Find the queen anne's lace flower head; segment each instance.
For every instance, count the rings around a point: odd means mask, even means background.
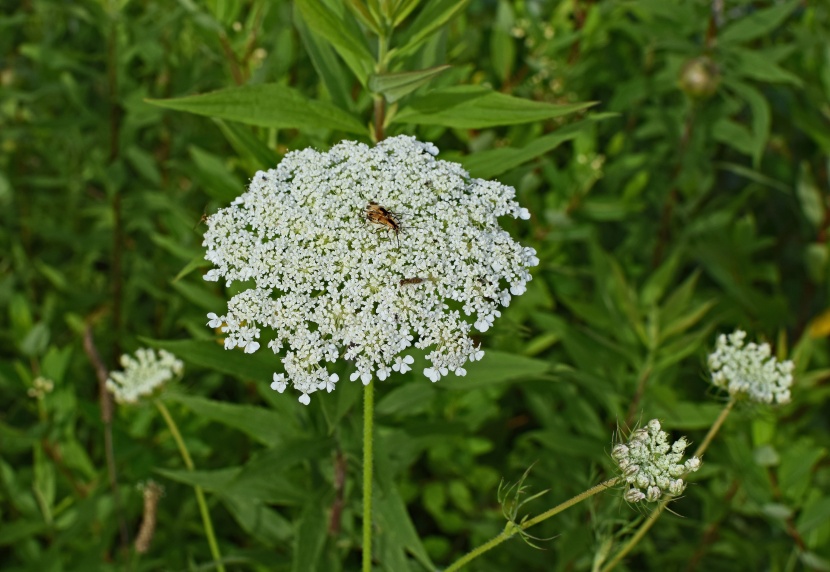
[[[473,179],[460,165],[436,159],[436,146],[403,136],[386,139],[373,148],[346,140],[325,153],[307,149],[287,154],[277,168],[255,174],[247,192],[209,218],[204,242],[207,259],[216,266],[204,276],[209,281],[244,282],[247,289],[231,298],[226,314],[208,313],[209,325],[225,332],[225,348],[241,347],[248,354],[258,349],[266,327],[267,346],[276,353],[285,348],[284,373],[274,375],[273,389],[283,392],[289,384],[301,392],[300,401],[307,404],[311,392],[334,389],[338,376],[327,371],[325,364],[341,358],[354,361],[356,370],[350,378],[367,384],[375,377],[383,381],[394,371],[404,373],[414,360],[403,353],[410,347],[430,349],[425,375],[434,382],[450,372],[463,376],[463,365],[484,355],[469,336],[472,327],[485,332],[500,314],[499,307],[508,305],[512,295],[522,295],[531,276],[527,269],[539,263],[534,249],[519,245],[497,223],[500,216],[529,219],[529,212],[514,201],[515,189],[493,181]]]
[[[728,335],[722,334],[718,337],[716,350],[707,358],[712,375],[712,384],[727,391],[730,396],[745,395],[754,401],[767,404],[775,402],[781,404],[790,402],[790,388],[793,382],[792,372],[794,368],[793,362],[788,360],[782,362],[771,356],[771,350],[768,344],[744,343],[747,334],[740,330]]]
[[[152,349],[140,348],[135,353],[135,357],[126,354],[121,357],[120,363],[124,369],[120,371],[111,372],[106,384],[107,389],[113,394],[117,402],[132,404],[138,402],[141,398],[152,394],[171,379],[181,377],[183,370],[183,363],[172,354],[164,350],[159,350],[157,355]]]
[[[644,500],[651,502],[658,500],[665,494],[672,496],[679,496],[686,487],[682,477],[699,469],[701,462],[696,456],[681,463],[684,452],[689,443],[683,437],[669,446],[667,433],[661,430],[660,422],[655,419],[648,422],[647,426],[633,431],[627,443],[616,444],[610,453],[618,466],[622,477],[626,483],[626,491],[623,497],[629,502],[634,503]]]

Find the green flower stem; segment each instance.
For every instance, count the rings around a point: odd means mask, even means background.
[[[216,569],[220,572],[226,572],[224,567],[205,498],[201,486],[194,484],[194,488],[203,523],[204,528]],[[175,440],[186,467],[190,471],[194,471],[194,464],[176,424],[166,407],[161,400],[157,399],[153,401],[164,418]]]
[[[635,547],[657,520],[672,499],[670,496],[660,501],[653,511],[649,514],[648,518],[642,523],[637,531],[628,541],[601,570],[601,572],[609,572]],[[695,452],[693,456],[700,457],[703,455],[735,405],[735,399],[731,398],[710,428],[705,438]]]
[[[474,559],[512,537],[519,531],[525,530],[545,520],[598,493],[616,485],[620,479],[616,477],[599,484],[539,515],[518,525],[509,523],[501,533],[484,544],[474,549],[448,567],[444,572],[455,572]]]
[[[736,402],[735,398],[733,397],[728,402],[715,421],[702,442],[693,455],[700,458],[705,452],[715,436],[719,431],[729,414],[733,409]]]
[[[385,138],[386,108],[386,102],[383,94],[373,93],[374,103],[373,116],[374,124],[374,139],[377,144]],[[381,34],[378,38],[378,56],[375,68],[375,74],[382,74],[386,72],[386,61],[388,49],[388,38]]]
[[[374,398],[374,383],[369,383],[364,390],[364,444],[363,475],[363,529],[362,568],[363,572],[371,572],[372,564],[372,495],[373,473],[373,420]]]

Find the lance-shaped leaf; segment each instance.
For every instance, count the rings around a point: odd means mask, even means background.
[[[189,363],[235,376],[241,379],[258,380],[270,380],[275,368],[276,362],[273,355],[269,356],[265,351],[250,355],[237,351],[229,351],[224,349],[222,345],[212,340],[153,340],[142,338],[143,342],[154,348],[167,350]]]
[[[562,116],[592,106],[594,102],[559,105],[533,101],[503,94],[482,86],[456,86],[432,91],[423,96],[413,100],[394,117],[393,122],[400,123],[435,125],[457,128],[477,129],[503,125],[511,125],[544,120]]]
[[[353,79],[337,54],[328,41],[311,31],[298,10],[293,10],[293,22],[312,64],[320,77],[334,104],[343,109],[352,110],[354,106],[350,94],[351,84]]]
[[[379,35],[382,33],[382,26],[377,14],[372,11],[362,0],[348,0],[348,6],[361,21],[376,34]]]
[[[789,2],[779,3],[769,8],[758,10],[729,24],[719,35],[718,42],[723,44],[745,42],[759,38],[770,33],[782,23],[802,3],[797,0],[790,0]]]
[[[371,76],[369,82],[369,87],[373,92],[382,94],[389,103],[393,103],[431,81],[435,77],[450,67],[449,65],[443,65],[432,68],[410,72],[380,74]]]
[[[473,176],[487,179],[500,175],[509,170],[535,158],[550,152],[564,142],[574,139],[593,122],[617,115],[610,113],[592,115],[589,119],[568,125],[534,140],[522,148],[504,147],[482,151],[468,156],[461,159],[461,163]]]
[[[236,152],[246,160],[246,165],[251,176],[258,170],[272,167],[279,162],[280,156],[255,136],[251,129],[234,122],[227,122],[217,118],[215,122]]]
[[[454,16],[466,7],[470,0],[430,0],[419,13],[415,20],[405,33],[398,49],[400,55],[411,53],[423,42],[450,20]],[[395,22],[398,23],[404,18],[396,17]],[[413,6],[406,6],[406,10],[411,10]]]
[[[366,129],[357,118],[327,102],[311,100],[292,88],[276,84],[259,84],[226,89],[205,94],[165,100],[147,100],[149,103],[171,109],[231,120],[264,127],[287,128],[322,128],[345,131],[351,133],[364,134]]]
[[[395,7],[395,11],[393,16],[392,25],[396,27],[415,9],[420,2],[420,0],[400,0]]]
[[[342,6],[342,13],[338,14],[332,10],[320,0],[297,0],[296,5],[311,30],[324,38],[330,43],[351,69],[360,82],[365,86],[369,75],[374,70],[374,58],[367,45],[365,39],[351,14]]]

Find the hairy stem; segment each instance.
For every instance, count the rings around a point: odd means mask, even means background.
[[[363,492],[363,564],[362,568],[363,572],[371,572],[372,566],[372,495],[373,473],[373,420],[374,398],[374,384],[371,383],[364,388],[364,425]]]

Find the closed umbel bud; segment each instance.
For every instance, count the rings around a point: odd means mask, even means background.
[[[720,82],[720,73],[717,66],[709,57],[702,56],[687,61],[683,66],[680,73],[679,82],[680,89],[689,96],[695,99],[707,99],[712,96],[716,92]]]

